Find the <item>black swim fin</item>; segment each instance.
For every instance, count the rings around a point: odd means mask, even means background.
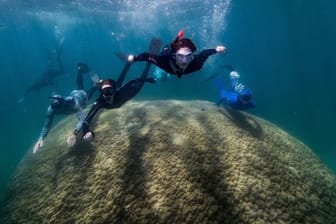
[[[125,78],[127,73],[131,66],[131,63],[127,62],[126,62],[121,73],[120,74],[117,81],[116,87],[119,88],[122,86],[122,82],[123,82]]]
[[[149,48],[149,53],[154,54],[158,54],[160,51],[162,45],[162,41],[160,39],[156,38],[152,38]],[[117,88],[120,88],[130,68],[132,63],[129,63],[126,59],[126,62],[122,71],[117,81]],[[141,76],[142,79],[145,79],[149,73],[150,65],[152,63],[148,62],[146,63],[146,67]],[[125,56],[119,53],[117,56],[123,60],[125,60],[124,58]]]
[[[152,38],[150,44],[149,49],[149,53],[152,54],[158,54],[160,52],[162,45],[162,41],[160,39],[156,38]]]
[[[159,54],[160,51],[162,46],[162,41],[160,39],[156,38],[152,38],[150,44],[149,49],[149,53],[152,54]],[[149,62],[146,62],[146,66],[141,76],[141,79],[146,79],[150,70],[151,64],[153,63]]]

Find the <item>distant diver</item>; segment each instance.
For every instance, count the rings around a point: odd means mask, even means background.
[[[206,79],[206,81],[210,80],[211,79],[215,79],[217,90],[218,88],[220,100],[216,103],[219,107],[222,103],[223,104],[227,105],[234,109],[241,110],[245,110],[253,108],[256,106],[255,103],[252,98],[252,92],[250,88],[248,88],[239,81],[240,76],[238,72],[234,70],[235,69],[231,66],[225,66],[225,68],[229,71],[230,79],[230,87],[229,89],[225,89],[220,78],[218,74],[213,75]]]
[[[94,92],[98,89],[98,83],[95,83],[95,79],[98,82],[97,78],[93,77],[92,81],[94,82],[93,86],[89,89],[85,91],[83,83],[83,74],[89,72],[89,69],[87,65],[83,63],[77,63],[77,89],[72,91],[69,96],[63,98],[61,95],[55,93],[51,96],[49,98],[51,102],[48,107],[44,125],[42,129],[39,137],[37,141],[34,146],[33,153],[36,153],[39,149],[39,148],[43,146],[43,139],[47,136],[49,132],[55,115],[62,114],[72,114],[76,113],[78,120],[77,124],[76,129],[80,129],[82,127],[82,123],[84,118],[84,114],[83,110],[86,106],[90,97],[92,97]]]
[[[196,49],[195,44],[191,40],[187,38],[183,38],[183,31],[180,31],[174,41],[164,47],[162,51],[158,54],[153,54],[146,52],[144,52],[138,55],[130,55],[126,56],[121,54],[117,55],[121,59],[129,61],[129,62],[146,61],[150,62],[154,64],[165,71],[170,74],[175,75],[179,78],[186,74],[192,73],[201,69],[203,65],[203,63],[207,60],[209,56],[218,53],[225,53],[227,49],[223,46],[218,46],[214,49],[207,49],[202,51],[198,54],[195,53]]]
[[[101,108],[108,109],[114,109],[119,108],[138,94],[142,88],[145,82],[155,83],[156,79],[147,77],[150,71],[151,63],[147,62],[145,67],[140,77],[129,81],[126,84],[122,85],[130,65],[129,63],[126,63],[124,68],[119,76],[117,81],[110,79],[101,80],[99,86],[100,91],[100,95],[90,109],[86,117],[83,122],[82,130],[77,128],[74,130],[72,134],[68,137],[67,144],[72,147],[76,144],[76,136],[82,131],[83,140],[87,141],[91,141],[94,137],[94,133],[90,127],[91,120],[93,119],[96,114]],[[151,42],[149,51],[153,54],[160,52],[162,42],[158,39],[153,38]]]
[[[24,96],[19,100],[18,99],[18,103],[20,103],[24,101],[26,96],[32,92],[37,91],[44,87],[53,85],[54,83],[53,84],[54,79],[60,76],[65,74],[63,64],[61,60],[61,56],[63,48],[64,42],[64,38],[65,37],[61,38],[59,44],[57,48],[53,53],[56,54],[56,66],[54,67],[51,66],[47,68],[47,70],[43,73],[41,77],[35,81],[32,85],[28,86],[25,90]]]

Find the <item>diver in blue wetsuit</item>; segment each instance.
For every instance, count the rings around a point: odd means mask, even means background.
[[[73,90],[70,95],[64,98],[58,94],[53,94],[53,96],[49,97],[51,102],[48,107],[44,125],[42,129],[38,140],[35,144],[33,151],[35,154],[39,149],[39,148],[43,146],[43,140],[48,134],[52,124],[55,115],[60,114],[72,114],[76,113],[78,120],[77,124],[76,129],[81,129],[83,120],[84,120],[84,116],[83,107],[84,109],[89,99],[93,94],[96,89],[97,91],[97,86],[94,85],[93,87],[86,91],[84,90],[83,79],[83,74],[89,72],[89,69],[87,65],[83,63],[78,63],[77,68],[77,90]],[[71,137],[69,137],[69,141],[71,141]]]
[[[255,103],[252,99],[252,92],[250,88],[248,88],[239,81],[240,76],[233,68],[230,72],[230,89],[225,89],[220,78],[219,79],[218,75],[213,76],[213,78],[215,78],[217,89],[218,87],[220,97],[219,101],[217,103],[218,106],[222,104],[228,105],[229,106],[234,109],[241,110],[245,110],[250,109],[255,107]]]
[[[150,62],[154,64],[166,72],[172,75],[176,75],[179,79],[183,75],[192,73],[201,69],[204,63],[208,58],[210,56],[217,53],[225,53],[226,49],[224,46],[218,46],[214,49],[207,49],[202,51],[198,54],[195,53],[196,49],[195,44],[191,40],[187,38],[183,38],[183,33],[184,32],[180,31],[177,36],[175,40],[165,47],[163,49],[160,54],[153,54],[146,52],[142,53],[138,55],[130,55],[127,57],[119,55],[119,57],[129,62],[146,61]]]

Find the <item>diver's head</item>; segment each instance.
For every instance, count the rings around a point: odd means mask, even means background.
[[[180,47],[176,52],[175,57],[175,61],[176,65],[177,65],[181,68],[185,69],[190,63],[194,58],[194,56],[192,50],[188,47]]]
[[[252,98],[252,91],[248,88],[243,89],[241,92],[240,92],[238,97],[240,102],[244,104],[246,104],[250,102]]]
[[[194,43],[188,38],[183,38],[181,39],[180,39],[171,43],[171,46],[170,46],[173,53],[176,53],[180,48],[187,47],[193,52],[195,52],[197,48],[196,47]]]
[[[107,80],[101,80],[100,83],[100,88],[102,96],[105,102],[109,104],[113,104],[114,98],[114,96],[116,92],[116,83],[115,81],[110,79],[105,79]]]
[[[64,100],[60,94],[54,93],[53,92],[52,96],[49,96],[50,102],[52,108],[56,108],[60,106],[63,102]]]

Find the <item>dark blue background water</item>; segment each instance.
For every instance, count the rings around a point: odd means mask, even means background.
[[[74,88],[76,71],[75,66],[78,61],[85,61],[101,78],[110,77],[115,78],[124,65],[114,56],[114,52],[137,53],[147,49],[148,42],[152,36],[160,37],[165,42],[170,42],[181,28],[185,31],[185,36],[193,38],[199,49],[216,47],[220,43],[228,47],[228,54],[212,56],[201,71],[181,79],[174,77],[167,82],[146,86],[136,99],[198,99],[216,101],[218,97],[212,82],[205,83],[201,81],[215,72],[225,74],[218,65],[231,64],[240,72],[243,82],[249,85],[254,91],[257,108],[251,112],[276,124],[311,147],[326,165],[336,171],[336,147],[334,139],[335,131],[336,94],[333,87],[336,80],[335,54],[336,50],[336,20],[332,10],[336,5],[333,0],[311,1],[295,0],[273,1],[264,0],[204,1],[142,1],[142,3],[131,1],[98,1],[55,1],[51,4],[46,1],[0,1],[0,97],[0,149],[0,192],[2,192],[15,167],[25,153],[29,153],[40,132],[48,102],[47,98],[54,89],[65,95]],[[55,48],[61,35],[65,37],[62,59],[67,74],[57,79],[53,88],[45,88],[38,92],[30,94],[22,104],[16,102],[23,94],[25,88],[40,76],[46,68],[50,51]],[[143,64],[139,63],[134,65],[129,75],[133,77],[139,74]]]

